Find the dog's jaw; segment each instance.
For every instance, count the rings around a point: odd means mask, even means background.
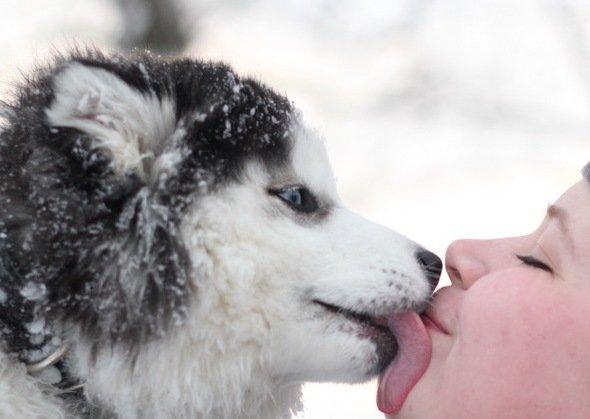
[[[384,370],[393,360],[397,354],[398,350],[398,344],[395,336],[388,326],[388,319],[384,316],[373,316],[369,314],[352,311],[317,300],[313,302],[325,309],[326,315],[334,319],[330,321],[345,321],[345,329],[359,337],[365,339],[370,339],[376,346],[377,361],[374,365],[373,370],[370,374],[378,374]]]

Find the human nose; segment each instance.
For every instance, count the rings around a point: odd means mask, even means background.
[[[489,240],[459,240],[452,243],[447,249],[445,262],[446,268],[452,283],[456,286],[467,289],[481,277],[495,270],[504,269],[517,265],[519,262],[515,255],[521,253],[531,246],[532,236],[520,236]]]
[[[446,269],[453,285],[467,289],[477,280],[489,272],[488,265],[484,261],[486,250],[486,246],[489,246],[489,240],[459,240],[452,243],[448,248],[446,253],[445,262]]]

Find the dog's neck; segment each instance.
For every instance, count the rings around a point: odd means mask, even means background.
[[[95,367],[87,378],[85,392],[92,404],[109,406],[112,411],[122,418],[157,417],[168,418],[176,417],[183,418],[258,418],[265,419],[290,418],[292,413],[300,410],[301,384],[286,385],[259,372],[246,371],[250,368],[244,364],[237,368],[245,368],[234,377],[220,378],[222,374],[239,365],[239,360],[219,360],[219,364],[214,368],[202,371],[198,376],[181,360],[175,365],[161,359],[162,365],[158,366],[151,364],[155,359],[146,360],[152,356],[138,358],[134,371],[121,371],[122,364],[117,353],[109,360],[101,356]],[[228,363],[232,366],[222,366]]]
[[[92,407],[92,417],[103,417],[102,412],[107,412],[121,418],[157,417],[162,418],[256,418],[265,419],[290,418],[293,412],[301,411],[301,383],[287,382],[273,374],[271,359],[272,350],[268,347],[265,332],[255,325],[260,319],[240,318],[238,313],[211,317],[210,312],[220,313],[221,300],[214,295],[203,295],[203,301],[210,303],[197,305],[181,326],[167,332],[166,336],[143,343],[134,348],[118,344],[93,347],[90,340],[74,327],[64,327],[68,332],[62,336],[62,342],[68,342],[70,349],[64,360],[68,372],[75,381],[85,383],[83,395],[87,410]],[[5,404],[0,395],[0,417],[35,417],[37,410],[61,412],[63,417],[90,417],[80,411],[80,403],[73,403],[56,394],[57,387],[49,388],[26,372],[26,362],[0,352],[0,387],[7,388]],[[240,333],[231,333],[232,328]]]
[[[265,419],[290,418],[293,412],[301,411],[301,383],[286,383],[280,378],[273,376],[269,363],[269,350],[253,336],[247,339],[228,336],[219,340],[220,327],[214,324],[208,326],[201,321],[194,325],[187,324],[164,338],[145,344],[137,351],[117,347],[100,350],[96,352],[81,339],[74,339],[69,360],[72,370],[85,384],[85,393],[90,403],[107,407],[118,416],[124,418],[154,417],[171,418],[258,418]]]
[[[185,382],[183,360],[175,366],[164,359],[165,354],[140,354],[133,372],[125,369],[120,353],[115,351],[110,359],[104,354],[99,355],[94,366],[88,370],[84,392],[89,402],[85,409],[80,409],[79,401],[61,397],[57,393],[56,388],[48,387],[26,372],[26,365],[0,351],[0,385],[4,390],[0,397],[0,417],[37,417],[40,412],[51,417],[100,417],[105,412],[120,418],[158,417],[165,418],[259,418],[263,419],[290,418],[292,413],[301,410],[301,385],[297,383],[286,384],[259,371],[253,370],[254,366],[240,365],[244,370],[224,380],[219,378],[220,371],[235,369],[237,360],[220,359],[217,367],[202,372],[200,382]],[[74,370],[81,367],[82,359],[74,360],[71,353],[69,362]],[[142,363],[155,360],[150,356],[157,356],[162,368]],[[85,349],[78,347],[74,352],[82,353]]]

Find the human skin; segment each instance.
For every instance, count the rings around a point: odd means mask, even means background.
[[[410,393],[399,413],[388,418],[405,419],[493,419],[590,418],[590,182],[582,180],[569,189],[555,204],[536,231],[527,236],[492,240],[462,240],[454,242],[447,250],[446,266],[453,285],[437,291],[432,305],[423,317],[432,343],[432,357],[427,371]],[[549,271],[534,261],[523,262],[516,255],[531,256],[546,266]]]

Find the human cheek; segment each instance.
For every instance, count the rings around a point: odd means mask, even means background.
[[[548,313],[557,308],[555,282],[530,268],[517,268],[504,272],[500,275],[490,275],[476,284],[466,292],[463,303],[459,309],[458,317],[459,325],[458,330],[460,339],[464,340],[464,344],[480,344],[489,345],[495,354],[503,348],[514,349],[527,344],[538,335],[540,325],[546,322]]]
[[[554,292],[553,283],[530,269],[521,268],[504,272],[502,276],[483,278],[466,292],[465,297],[458,314],[458,332],[456,345],[458,384],[462,390],[470,392],[477,389],[474,399],[476,403],[491,402],[490,407],[518,403],[513,394],[522,394],[521,386],[539,374],[539,366],[543,364],[551,336],[558,326],[549,319],[548,314],[557,310]]]

